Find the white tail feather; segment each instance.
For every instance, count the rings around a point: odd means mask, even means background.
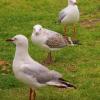
[[[59,87],[63,87],[67,88],[67,86],[66,85],[59,82],[51,81],[46,83],[48,84],[47,85],[55,86]]]

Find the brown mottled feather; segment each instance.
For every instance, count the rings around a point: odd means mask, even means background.
[[[61,48],[67,45],[66,41],[65,40],[61,35],[57,34],[55,36],[48,38],[47,42],[46,40],[46,45],[47,45],[51,48]]]

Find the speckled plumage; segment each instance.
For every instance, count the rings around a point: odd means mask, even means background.
[[[65,47],[67,44],[67,40],[65,40],[61,34],[47,29],[43,28],[41,28],[39,32],[34,31],[36,30],[33,31],[31,39],[32,39],[33,43],[36,43],[43,47],[48,48],[50,50],[55,49],[59,49]]]

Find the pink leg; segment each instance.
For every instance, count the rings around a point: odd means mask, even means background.
[[[67,33],[67,29],[65,24],[64,29],[64,37],[67,38],[66,31]]]
[[[64,38],[66,42],[66,39],[69,44],[70,44],[69,38],[66,33],[67,31],[66,24],[64,27]]]
[[[47,65],[52,63],[53,61],[51,53],[51,50],[48,54],[47,58],[45,59],[44,64],[48,64]]]
[[[30,90],[29,100],[35,100],[36,96],[35,90],[33,91],[31,87]]]
[[[33,92],[31,88],[30,89],[29,100],[32,100],[32,92]]]
[[[74,44],[76,44],[80,45],[79,39],[78,41],[77,38],[77,34],[75,24],[73,27],[73,32],[72,39]]]
[[[47,60],[47,64],[51,64],[53,62],[52,58],[51,51],[48,53]]]
[[[35,100],[36,96],[36,93],[34,89],[33,94],[33,100]]]
[[[77,36],[76,32],[76,28],[74,24],[73,29],[73,37],[72,35],[73,40],[76,40]]]

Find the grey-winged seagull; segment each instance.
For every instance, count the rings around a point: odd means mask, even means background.
[[[59,22],[63,24],[64,26],[64,34],[67,38],[66,31],[66,25],[70,24],[74,24],[73,35],[73,43],[74,41],[77,45],[78,40],[77,42],[76,37],[76,29],[75,25],[79,20],[79,15],[80,17],[79,12],[79,11],[76,0],[68,0],[68,6],[61,10],[59,14]]]
[[[76,88],[76,87],[68,82],[67,82],[63,79],[61,74],[53,70],[49,70],[48,68],[44,66],[32,59],[28,52],[28,40],[25,36],[21,35],[17,35],[10,39],[8,39],[6,40],[12,42],[16,45],[16,49],[15,56],[13,62],[13,71],[16,78],[26,84],[30,87],[30,93],[29,100],[32,100],[32,93],[34,94],[33,97],[34,95],[34,100],[35,100],[36,92],[35,94],[35,89],[46,85],[53,86],[61,88],[66,88],[71,87]],[[33,91],[32,89],[34,89],[34,93]]]
[[[74,45],[73,42],[72,43],[70,36],[68,42],[61,34],[54,31],[52,31],[42,27],[42,26],[38,24],[34,26],[33,25],[33,30],[31,38],[32,42],[37,44],[44,48],[48,49],[49,51],[48,55],[45,61],[45,64],[51,64],[53,62],[51,54],[51,51],[56,50],[58,50],[68,45],[69,44]]]

